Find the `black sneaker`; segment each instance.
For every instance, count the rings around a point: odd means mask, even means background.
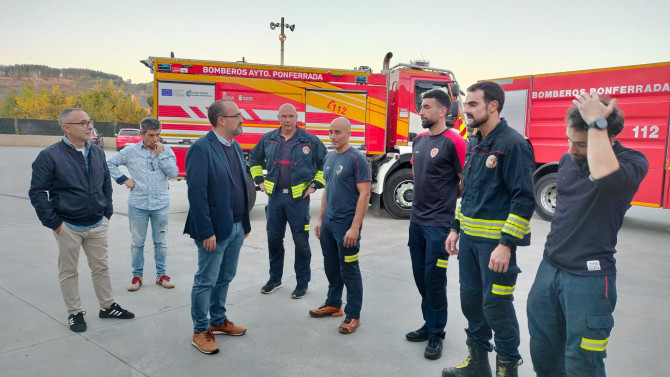
[[[292,294],[292,298],[295,299],[300,299],[304,297],[305,296],[308,289],[308,284],[298,284]]]
[[[442,336],[438,334],[430,334],[428,344],[425,349],[424,356],[425,358],[433,360],[441,358],[443,346]]]
[[[281,287],[283,283],[279,282],[275,282],[269,281],[262,287],[261,292],[263,294],[269,294],[275,291]]]
[[[428,340],[429,336],[426,324],[424,322],[424,325],[420,328],[414,331],[410,332],[406,334],[406,338],[408,341],[415,342],[420,342]]]
[[[84,319],[84,315],[87,313],[82,311],[76,314],[69,315],[68,320],[71,331],[78,332],[83,332],[87,330],[87,325]]]
[[[112,305],[105,309],[100,309],[99,314],[99,318],[110,318],[127,319],[131,319],[135,317],[133,313],[126,310],[120,307],[117,303],[113,303]]]

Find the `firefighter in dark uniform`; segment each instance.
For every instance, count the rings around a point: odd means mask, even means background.
[[[311,275],[310,265],[311,253],[308,239],[310,219],[309,210],[309,195],[326,185],[323,176],[323,161],[327,152],[323,143],[315,136],[297,127],[297,111],[293,105],[286,103],[280,107],[278,117],[280,124],[279,128],[264,135],[250,153],[249,158],[250,169],[254,181],[270,197],[266,209],[270,275],[268,282],[262,287],[261,292],[265,294],[272,293],[282,285],[282,279],[285,250],[283,244],[287,221],[290,227],[295,247],[295,268],[297,284],[291,296],[296,299],[302,298],[306,294]],[[264,177],[261,165],[265,161],[267,173]]]
[[[649,168],[648,160],[641,152],[624,147],[616,138],[624,128],[624,118],[614,100],[602,103],[594,89],[590,94],[582,91],[573,102],[574,106],[568,110],[566,136],[570,147],[560,160],[557,175],[557,207],[546,242],[543,256],[533,285],[528,295],[527,306],[531,358],[537,377],[572,376],[606,376],[604,361],[611,331],[614,325],[613,313],[617,300],[615,255],[618,235],[626,212]]]
[[[510,127],[500,115],[504,102],[504,93],[500,85],[490,82],[480,82],[469,87],[464,111],[469,126],[478,129],[477,133],[468,144],[463,172],[464,186],[462,199],[456,213],[445,247],[450,255],[459,255],[459,272],[461,308],[468,322],[466,331],[469,354],[466,360],[454,368],[444,368],[442,376],[492,376],[487,354],[494,349],[490,342],[494,331],[497,371],[496,376],[518,376],[517,368],[522,362],[518,349],[520,343],[519,328],[513,303],[513,294],[519,270],[516,261],[516,247],[530,245],[530,221],[534,208],[534,192],[532,176],[535,164],[531,147],[519,133]]]
[[[462,169],[465,158],[466,141],[458,133],[448,128],[445,120],[451,101],[448,93],[439,89],[435,89],[424,93],[420,113],[423,128],[428,131],[417,135],[413,142],[412,167],[414,178],[414,198],[412,202],[408,244],[412,263],[412,269],[415,283],[421,296],[421,309],[424,322],[420,329],[406,333],[406,339],[413,342],[428,341],[424,354],[427,359],[439,359],[442,354],[444,331],[447,321],[447,309],[448,305],[446,292],[448,256],[444,246],[455,214],[457,199],[462,188]]]

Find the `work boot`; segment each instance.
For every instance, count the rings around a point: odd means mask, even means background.
[[[408,341],[415,342],[420,342],[425,341],[429,339],[429,334],[427,328],[427,326],[424,322],[424,325],[420,328],[416,330],[410,332],[406,334],[406,338]]]
[[[490,367],[488,357],[488,351],[475,344],[474,340],[468,338],[466,344],[468,347],[468,357],[461,363],[455,367],[443,369],[442,374],[443,377],[492,377],[492,373]]]
[[[430,334],[429,337],[428,344],[425,349],[424,356],[425,358],[433,360],[439,359],[442,355],[443,343],[441,334]]]
[[[515,360],[502,360],[498,354],[496,357],[496,377],[518,377],[518,366],[523,363],[523,359]]]

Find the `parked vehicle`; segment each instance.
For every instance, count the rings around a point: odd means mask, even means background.
[[[102,134],[95,128],[93,128],[92,133],[92,138],[90,141],[90,142],[99,146],[104,149],[104,142]]]
[[[124,128],[119,130],[118,134],[116,134],[116,150],[119,151],[125,147],[131,145],[138,143],[142,140],[139,129]]]
[[[556,206],[556,174],[560,158],[568,149],[565,120],[566,112],[575,96],[584,91],[588,92],[594,89],[600,94],[618,99],[617,105],[625,114],[625,127],[617,137],[624,145],[644,153],[649,161],[649,170],[631,204],[650,207],[670,208],[670,145],[669,141],[670,103],[670,62],[538,75],[531,75],[491,80],[500,84],[506,92],[506,98],[502,114],[512,126],[529,139],[533,146],[537,165],[534,175],[536,198],[536,211],[543,219],[552,220]]]
[[[411,167],[411,142],[416,134],[423,132],[419,114],[423,93],[439,87],[449,93],[454,101],[449,113],[449,121],[465,136],[465,128],[459,115],[460,91],[453,72],[445,69],[431,68],[426,60],[389,67],[392,53],[385,56],[382,73],[373,73],[367,65],[352,70],[251,64],[244,62],[225,62],[153,57],[142,61],[154,74],[154,115],[162,124],[162,136],[175,152],[181,177],[185,175],[184,163],[186,152],[191,143],[208,132],[212,128],[207,118],[207,108],[213,101],[225,98],[233,99],[239,107],[244,121],[244,133],[236,138],[246,154],[255,146],[263,134],[278,127],[277,110],[284,103],[292,103],[298,111],[298,126],[315,135],[329,148],[330,144],[328,127],[332,120],[341,116],[348,118],[352,125],[350,144],[358,148],[367,156],[372,168],[371,202],[376,209],[383,205],[393,217],[408,218],[413,197],[413,177]],[[248,180],[254,188],[250,175]]]

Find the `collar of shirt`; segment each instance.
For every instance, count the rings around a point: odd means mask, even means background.
[[[67,136],[64,135],[62,140],[69,146],[76,150],[77,148],[71,143],[67,137]],[[85,150],[87,153],[90,147],[90,143],[91,142],[87,141],[85,143]]]
[[[217,138],[223,145],[228,146],[232,146],[233,142],[231,140],[230,142],[226,140],[226,139],[222,137],[213,130],[215,129],[212,129],[212,130]]]

